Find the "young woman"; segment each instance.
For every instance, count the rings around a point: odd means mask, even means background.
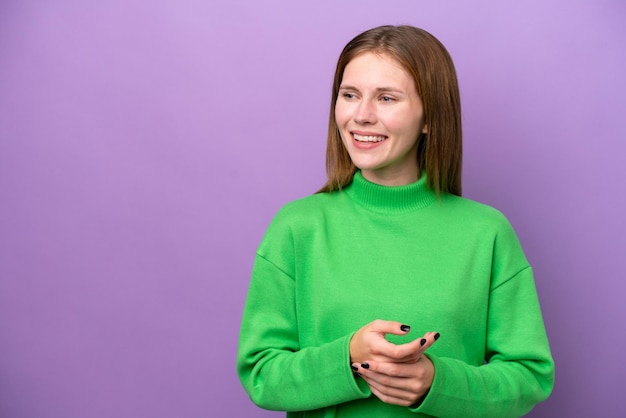
[[[241,381],[255,404],[267,409],[287,411],[287,417],[499,417],[523,415],[548,396],[553,388],[554,369],[531,270],[509,221],[497,210],[461,197],[461,122],[459,93],[454,66],[444,46],[426,31],[408,26],[383,26],[361,33],[345,47],[339,58],[333,85],[327,149],[328,181],[319,193],[286,205],[275,217],[258,249],[242,322],[237,367]]]

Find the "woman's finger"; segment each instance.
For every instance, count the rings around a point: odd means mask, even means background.
[[[397,362],[414,362],[418,360],[427,349],[435,343],[440,336],[438,332],[427,332],[422,337],[405,344],[386,346],[385,351],[379,354],[389,358],[391,360]]]
[[[352,361],[362,361],[368,358],[374,358],[383,360],[387,357],[385,353],[393,351],[396,346],[385,339],[385,334],[404,335],[410,331],[410,326],[394,321],[376,320],[360,328],[353,336],[350,342],[350,357]]]
[[[372,393],[382,401],[386,403],[391,404],[402,406],[409,406],[415,403],[419,398],[415,394],[408,392],[396,389],[383,386],[379,386],[377,382],[373,381],[372,382],[368,381]]]
[[[353,367],[370,386],[376,389],[376,393],[382,395],[381,400],[391,403],[400,404],[398,400],[409,401],[408,405],[415,403],[417,399],[419,399],[426,395],[432,384],[434,376],[434,367],[430,359],[424,356],[417,361],[412,363],[401,363],[372,361],[359,364],[353,364]]]

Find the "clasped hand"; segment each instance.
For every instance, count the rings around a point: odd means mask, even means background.
[[[354,372],[359,374],[368,384],[373,394],[386,403],[404,406],[413,406],[425,397],[432,384],[434,376],[434,367],[431,361],[423,354],[439,337],[439,333],[433,332],[428,332],[422,337],[405,344],[393,344],[386,340],[385,334],[404,335],[410,331],[410,327],[394,321],[375,320],[363,327],[355,333],[350,342],[350,354],[351,366]]]

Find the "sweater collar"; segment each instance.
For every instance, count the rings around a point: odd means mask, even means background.
[[[418,181],[407,185],[397,186],[383,186],[369,181],[365,179],[360,171],[356,171],[351,184],[344,189],[347,196],[352,200],[369,210],[382,213],[404,213],[414,211],[428,206],[436,200],[436,195],[434,191],[427,186],[426,175],[424,171]]]

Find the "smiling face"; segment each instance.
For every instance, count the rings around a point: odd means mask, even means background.
[[[344,145],[354,165],[360,169],[364,177],[369,181],[383,185],[402,185],[414,182],[419,178],[419,170],[417,162],[418,137],[423,133],[427,133],[427,128],[424,123],[422,102],[418,96],[413,78],[395,59],[387,55],[366,52],[357,56],[346,65],[335,106],[335,118]]]

